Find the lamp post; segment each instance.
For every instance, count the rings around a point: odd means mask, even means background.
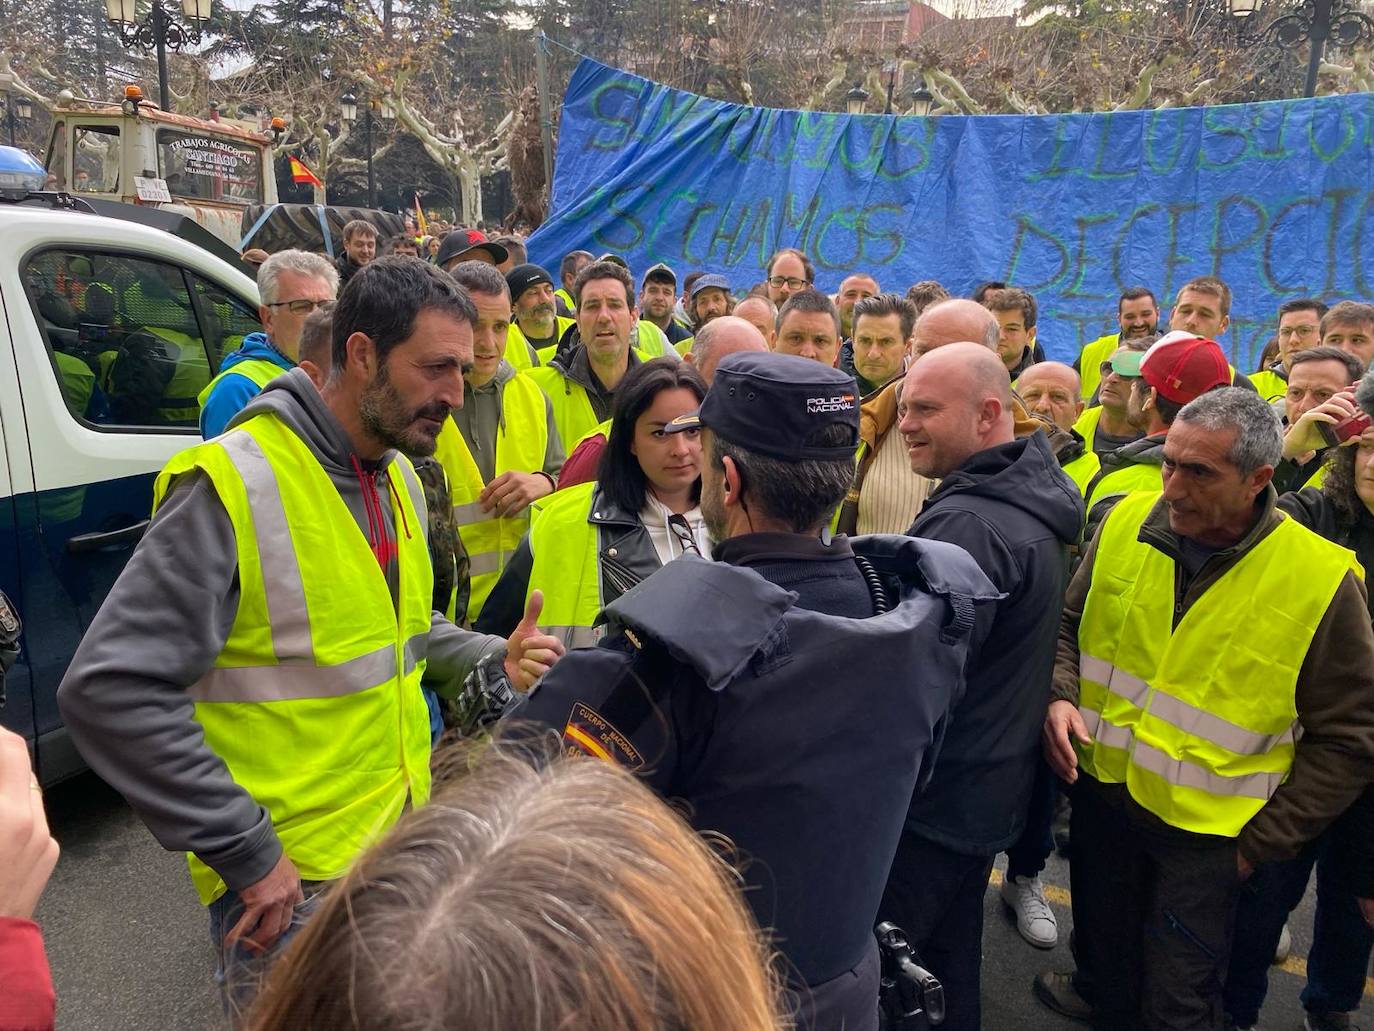
[[[16,146],[16,120],[26,122],[30,120],[33,112],[31,100],[25,95],[15,93],[13,89],[16,80],[12,72],[0,73],[0,103],[3,107],[5,121],[7,125],[9,146]]]
[[[395,117],[395,110],[388,98],[370,98],[364,100],[364,127],[368,191],[368,208],[376,208],[376,191],[374,169],[373,142],[373,110],[377,109],[383,119],[389,121]],[[340,97],[341,114],[344,121],[350,125],[357,120],[359,100],[351,91]]]
[[[857,83],[845,94],[846,109],[848,114],[855,115],[864,113],[865,107],[870,95],[868,91],[863,88],[862,83]]]
[[[180,0],[185,23],[163,5],[163,0],[153,0],[149,14],[141,21],[137,19],[136,0],[105,0],[107,18],[117,26],[122,44],[127,48],[137,47],[145,51],[156,51],[159,82],[159,102],[163,110],[170,110],[170,92],[168,83],[167,50],[179,51],[189,45],[199,44],[201,40],[200,23],[210,17],[212,0]]]
[[[886,88],[886,96],[884,114],[889,116],[892,112],[893,95],[899,68],[899,63],[896,59],[884,63],[884,71],[887,75]]]
[[[1307,41],[1310,48],[1303,96],[1314,96],[1319,71],[1328,39],[1343,47],[1374,44],[1374,21],[1345,0],[1305,0],[1294,10],[1277,18],[1257,31],[1250,31],[1249,23],[1257,14],[1260,0],[1229,0],[1229,10],[1235,22],[1239,38],[1246,43],[1263,43],[1288,47]]]
[[[919,117],[925,117],[929,115],[934,103],[934,97],[930,90],[925,86],[924,82],[919,82],[911,93],[912,113]]]

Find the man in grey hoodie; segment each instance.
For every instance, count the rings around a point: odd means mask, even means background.
[[[413,673],[391,671],[354,686],[356,661],[333,665],[316,655],[338,649],[338,636],[398,640],[406,613],[431,609],[426,576],[403,578],[402,569],[425,571],[423,502],[413,472],[397,451],[427,455],[449,411],[463,405],[462,371],[473,361],[473,301],[447,275],[414,258],[386,258],[368,264],[345,287],[334,313],[332,374],[319,391],[301,369],[275,378],[232,422],[224,436],[173,459],[158,486],[159,500],[151,525],[86,634],[59,690],[58,700],[71,735],[94,770],[123,794],[165,848],[189,852],[233,1001],[245,1001],[237,987],[251,958],[281,943],[313,883],[340,875],[348,860],[407,806],[424,802],[428,789],[428,735]],[[432,612],[428,632],[404,641],[412,671],[425,659],[425,682],[451,693],[475,670],[524,690],[558,658],[562,646],[535,629],[536,604],[510,640],[468,632]],[[267,461],[279,514],[283,498],[311,489],[319,503],[300,524],[284,518],[281,528],[307,616],[304,642],[286,640],[278,602],[291,599],[289,572],[268,562],[270,507],[233,500],[253,486],[236,451]],[[390,627],[320,625],[319,595],[357,597],[356,612],[377,604],[383,580],[398,618]],[[400,733],[364,743],[360,705],[400,723]],[[352,827],[375,798],[388,795],[368,830],[340,845],[340,826]],[[267,635],[266,655],[234,656],[225,646],[246,634]],[[358,575],[370,565],[366,545],[384,577],[329,584],[319,570]],[[283,738],[296,750],[294,779],[269,764]],[[321,528],[331,517],[330,485],[353,521]],[[257,549],[262,570],[239,567],[243,549]],[[266,611],[268,626],[244,626],[243,614]],[[283,453],[303,456],[295,465],[271,457]],[[398,517],[419,507],[414,525]]]

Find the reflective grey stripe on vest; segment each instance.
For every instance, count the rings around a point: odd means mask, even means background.
[[[602,631],[597,628],[582,626],[541,626],[541,630],[545,633],[559,638],[567,648],[594,647],[602,637]]]
[[[460,525],[468,525],[493,518],[493,513],[484,511],[479,502],[474,501],[466,504],[454,504],[453,511],[455,522]]]
[[[1223,776],[1186,761],[1174,759],[1158,749],[1137,740],[1132,751],[1131,762],[1139,767],[1156,774],[1169,783],[1202,791],[1212,795],[1232,797],[1246,797],[1268,801],[1284,780],[1285,773],[1258,773],[1233,777]]]
[[[1161,777],[1168,783],[1200,790],[1213,795],[1225,797],[1247,797],[1268,800],[1282,782],[1286,774],[1267,772],[1238,776],[1223,776],[1188,761],[1173,758],[1166,753],[1137,739],[1130,729],[1113,724],[1095,711],[1079,708],[1087,729],[1095,740],[1107,746],[1129,751],[1129,762]]]
[[[496,551],[469,555],[469,576],[475,576],[499,573],[503,567],[503,553]]]
[[[278,659],[313,656],[313,645],[302,577],[274,470],[257,441],[245,431],[239,430],[221,437],[219,443],[230,459],[243,482],[256,536],[274,653]]]
[[[340,664],[325,667],[295,663],[271,666],[255,666],[213,669],[189,689],[190,696],[197,703],[258,703],[343,696],[376,687],[394,678],[396,666],[394,647],[387,645],[372,652]],[[405,645],[405,673],[411,673],[427,649],[428,633],[414,636]]]
[[[417,516],[422,536],[428,543],[428,509],[423,489],[413,468],[408,461],[398,456],[390,463],[389,470],[401,469],[401,477],[405,483],[411,499],[413,509]]]
[[[1217,745],[1239,755],[1265,755],[1280,746],[1294,743],[1301,735],[1301,728],[1296,720],[1281,732],[1269,735],[1249,730],[1158,689],[1153,690],[1147,682],[1098,658],[1085,654],[1080,657],[1080,671],[1083,678],[1105,685],[1110,693],[1191,735]]]

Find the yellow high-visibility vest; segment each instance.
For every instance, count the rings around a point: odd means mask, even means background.
[[[1266,369],[1249,375],[1249,379],[1264,400],[1270,403],[1285,398],[1287,390],[1287,381],[1277,373]]]
[[[1086,499],[1088,484],[1101,468],[1100,458],[1089,448],[1082,455],[1061,467],[1066,474],[1072,479]]]
[[[1289,772],[1300,728],[1295,703],[1296,682],[1315,632],[1348,569],[1363,574],[1353,554],[1286,518],[1203,594],[1174,627],[1175,562],[1137,537],[1160,494],[1135,494],[1120,501],[1103,524],[1079,631],[1080,711],[1093,742],[1077,745],[1082,770],[1103,783],[1124,783],[1135,801],[1170,825],[1194,833],[1235,837],[1272,796]]]
[[[557,352],[557,345],[569,327],[575,324],[575,319],[556,315],[556,330],[553,343],[537,349],[536,354],[538,362],[542,365],[547,365]]]
[[[1086,496],[1086,509],[1090,512],[1095,504],[1107,498],[1134,493],[1156,493],[1162,489],[1162,475],[1160,466],[1151,464],[1134,463],[1108,472],[1094,483]]]
[[[568,648],[593,646],[598,639],[592,625],[603,606],[599,562],[598,528],[589,519],[595,482],[586,482],[558,491],[535,503],[529,534],[532,564],[526,601],[535,588],[542,589],[544,600],[540,623],[543,632],[559,637]]]
[[[245,360],[220,371],[206,386],[197,397],[198,404],[203,409],[217,384],[227,376],[238,374],[248,379],[260,390],[279,375],[286,371],[279,365],[265,359],[254,358]]]
[[[384,573],[350,511],[309,447],[274,414],[264,412],[222,436],[174,455],[154,484],[154,509],[161,505],[175,477],[196,468],[208,475],[235,528],[240,597],[230,634],[211,670],[187,689],[207,744],[225,763],[235,781],[267,809],[285,853],[307,881],[341,877],[356,856],[394,824],[407,802],[422,805],[430,794],[429,714],[420,689],[431,618],[432,577],[422,488],[408,460],[397,454],[385,469],[398,489],[389,491],[399,551],[399,602],[394,605]],[[227,890],[217,873],[191,854],[190,872],[202,902],[208,904]]]
[[[1086,408],[1074,423],[1073,430],[1083,438],[1087,447],[1091,450],[1095,433],[1103,411],[1102,407],[1099,405]]]
[[[504,357],[511,366],[518,371],[526,370],[534,366],[534,361],[531,357],[529,344],[523,333],[515,322],[511,321],[508,326]]]
[[[542,366],[522,373],[541,389],[551,402],[554,419],[565,454],[570,454],[573,447],[600,423],[586,390],[583,386],[566,377],[558,367]]]
[[[497,517],[481,508],[478,499],[486,484],[459,429],[450,416],[438,436],[435,457],[443,467],[449,480],[455,522],[470,560],[470,589],[467,615],[470,622],[475,621],[485,601],[529,526],[529,509],[515,517]],[[511,471],[527,473],[542,470],[547,451],[548,433],[545,393],[527,376],[519,375],[506,382],[502,391],[502,417],[498,422],[495,450],[495,476]]]
[[[562,287],[554,291],[555,297],[562,299],[570,315],[575,315],[576,311],[576,306],[570,293]]]
[[[1101,380],[1101,364],[1109,358],[1120,345],[1119,333],[1112,333],[1099,338],[1085,345],[1081,352],[1079,364],[1082,398],[1087,402],[1097,390]]]

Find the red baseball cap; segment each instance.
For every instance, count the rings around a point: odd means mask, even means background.
[[[1140,361],[1140,376],[1166,400],[1185,405],[1213,388],[1232,384],[1232,373],[1224,353],[1215,341],[1181,331],[1174,331],[1163,336],[1149,348]]]

